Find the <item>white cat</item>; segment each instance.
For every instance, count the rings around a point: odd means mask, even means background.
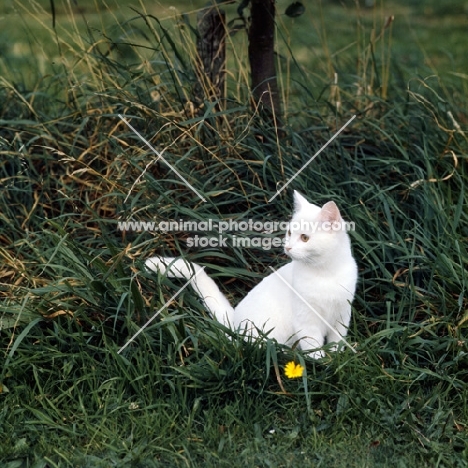
[[[339,342],[346,336],[351,316],[351,306],[357,282],[357,267],[351,251],[350,241],[338,208],[331,200],[321,208],[309,202],[295,190],[294,195],[294,212],[285,240],[285,253],[293,260],[265,278],[247,294],[237,307],[233,308],[214,282],[199,265],[168,257],[154,257],[147,260],[145,265],[151,270],[166,273],[170,277],[193,279],[192,286],[203,300],[206,307],[218,321],[236,330],[257,335],[257,329],[262,330],[277,341],[290,346],[297,342],[302,350],[308,351],[311,357],[318,358],[323,356],[323,351],[317,351],[326,342]]]

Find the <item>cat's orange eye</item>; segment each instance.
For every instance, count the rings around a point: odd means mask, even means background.
[[[309,240],[309,236],[305,234],[301,234],[301,236],[300,237],[303,242],[307,242]]]

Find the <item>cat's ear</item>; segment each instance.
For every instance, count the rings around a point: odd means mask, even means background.
[[[341,216],[337,205],[332,201],[330,201],[323,205],[319,215],[319,220],[322,222],[331,222],[329,223],[337,222],[341,222]]]
[[[298,213],[301,209],[310,204],[298,191],[294,190],[294,211]]]

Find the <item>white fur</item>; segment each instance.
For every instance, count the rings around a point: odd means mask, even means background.
[[[222,323],[234,329],[257,335],[257,329],[269,332],[269,336],[284,344],[291,345],[298,341],[302,350],[314,350],[323,346],[324,342],[339,342],[346,336],[351,316],[351,306],[357,282],[357,267],[351,252],[350,240],[345,230],[317,230],[316,226],[325,226],[321,223],[343,222],[335,202],[328,202],[321,208],[308,202],[302,195],[294,191],[294,214],[290,223],[300,224],[301,220],[309,223],[308,230],[306,225],[286,233],[285,253],[293,260],[263,279],[234,309],[215,283],[199,265],[188,263],[184,260],[167,257],[154,257],[146,260],[146,266],[153,271],[159,271],[173,277],[192,279],[192,285],[203,300],[207,309]],[[314,351],[309,354],[315,358],[323,356],[322,351]]]

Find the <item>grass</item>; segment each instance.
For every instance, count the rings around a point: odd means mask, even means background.
[[[91,26],[87,29],[66,3],[57,5],[57,38],[49,14],[41,12],[37,3],[14,2],[27,31],[33,22],[45,23],[29,39],[31,53],[18,57],[11,50],[2,55],[0,90],[0,344],[3,362],[0,371],[0,459],[4,467],[103,466],[357,466],[467,466],[467,260],[468,215],[467,202],[466,63],[454,46],[449,68],[438,41],[404,47],[396,23],[380,37],[371,31],[394,9],[428,20],[410,24],[420,43],[436,27],[432,19],[442,14],[434,1],[420,10],[415,3],[388,3],[373,10],[352,10],[350,5],[324,4],[313,29],[300,35],[306,45],[309,32],[319,38],[309,62],[305,61],[296,20],[281,18],[280,63],[286,126],[281,137],[250,105],[244,39],[239,32],[230,45],[229,99],[220,106],[193,104],[193,35],[182,20],[160,22],[142,7],[123,25],[123,11],[110,4],[104,13],[92,14],[92,2],[79,2]],[[323,361],[313,361],[270,340],[244,341],[212,321],[191,291],[186,289],[120,355],[118,351],[182,285],[144,271],[144,260],[155,253],[182,254],[204,265],[234,303],[285,257],[277,250],[226,248],[187,249],[187,232],[122,232],[117,229],[118,220],[288,219],[291,211],[291,190],[284,190],[271,204],[266,201],[355,113],[358,118],[290,185],[318,204],[333,199],[356,227],[351,239],[361,275],[348,338],[357,352],[328,353]],[[117,115],[122,113],[206,199],[205,204],[135,136]],[[342,37],[327,33],[328,19],[348,17],[356,12],[353,28]],[[290,380],[284,376],[284,365],[293,359],[307,368],[303,378]],[[32,77],[24,71],[39,62],[38,43],[44,52],[43,70]],[[462,2],[453,2],[453,11],[460,17]],[[354,45],[342,51],[344,36]]]

